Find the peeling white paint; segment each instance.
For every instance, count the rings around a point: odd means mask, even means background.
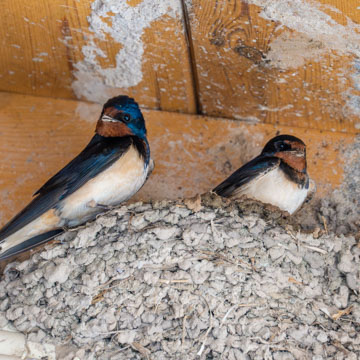
[[[302,34],[296,34],[288,30],[282,33],[271,42],[271,48],[267,55],[267,60],[271,61],[272,65],[282,69],[295,68],[302,66],[306,60],[310,59],[314,60],[319,58],[328,51],[321,41],[315,41],[307,36]]]
[[[343,95],[347,102],[346,107],[345,105],[344,111],[345,115],[355,115],[360,117],[360,98],[359,94],[360,88],[360,60],[356,59],[354,63],[353,72],[351,78],[353,85],[353,89],[349,88]],[[360,129],[360,121],[354,124],[355,129]]]
[[[93,35],[82,49],[84,60],[74,64],[74,74],[76,79],[72,85],[74,92],[78,98],[84,98],[90,101],[99,102],[105,101],[109,94],[109,88],[127,88],[138,85],[143,78],[142,69],[142,63],[144,51],[142,36],[145,29],[150,26],[152,22],[166,15],[175,18],[179,16],[181,9],[181,4],[179,0],[164,0],[160,1],[144,0],[134,8],[125,1],[109,0],[96,0],[91,4],[92,12],[88,18],[89,28]],[[106,54],[96,45],[95,39],[105,40],[109,35],[113,41],[123,46],[115,56],[116,63],[115,67],[103,68],[98,61],[98,57],[106,58]]]
[[[353,22],[350,18],[345,16],[347,23],[345,26],[338,23],[329,15],[322,11],[322,7],[320,3],[314,1],[294,0],[247,0],[248,4],[253,4],[262,7],[261,16],[266,19],[279,22],[289,28],[306,35],[312,40],[322,42],[326,48],[342,53],[355,55],[360,57],[360,25]],[[328,5],[325,7],[335,12],[339,10]]]
[[[45,60],[42,58],[48,56],[48,53],[46,52],[40,52],[36,57],[32,58],[32,61],[37,62],[42,62]]]
[[[289,104],[282,107],[278,107],[272,108],[266,106],[260,105],[259,104],[259,109],[263,111],[274,112],[278,112],[294,108],[295,107],[291,104]]]
[[[312,0],[247,0],[248,4],[253,4],[262,8],[260,15],[267,20],[279,22],[281,27],[285,26],[289,29],[297,32],[295,34],[286,30],[272,41],[268,59],[276,66],[283,69],[296,68],[303,65],[308,58],[314,61],[320,60],[326,53],[336,53],[340,55],[352,55],[360,59],[360,25],[355,23],[345,15],[346,25],[338,24],[332,17],[322,10],[329,10],[333,13],[342,13],[339,9],[328,5],[324,5]],[[344,79],[344,86],[349,79],[353,86],[346,89],[342,94],[346,102],[343,111],[345,116],[360,116],[360,98],[359,94],[360,86],[360,62],[356,59],[353,68],[344,68],[344,72],[338,75],[339,80]],[[356,129],[360,127],[359,123],[354,124]]]
[[[101,112],[101,106],[97,104],[88,103],[84,102],[78,102],[77,106],[75,110],[76,115],[82,120],[92,123],[96,123],[98,119]]]

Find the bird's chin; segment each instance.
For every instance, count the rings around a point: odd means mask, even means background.
[[[111,122],[109,121],[104,121],[101,119],[98,123],[96,129],[96,133],[102,136],[107,137],[121,137],[134,135],[132,131],[127,125],[120,121]]]

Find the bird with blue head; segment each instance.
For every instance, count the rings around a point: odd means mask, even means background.
[[[129,199],[142,187],[152,170],[153,163],[150,157],[150,148],[147,140],[145,121],[138,104],[133,99],[126,96],[118,96],[106,101],[96,126],[95,134],[84,150],[49,180],[34,194],[35,198],[18,214],[0,230],[0,260],[7,258],[45,242],[58,235],[67,228],[77,226],[95,218],[100,213]]]

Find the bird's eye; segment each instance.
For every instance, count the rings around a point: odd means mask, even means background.
[[[124,115],[123,116],[123,120],[127,122],[131,121],[130,120],[130,115],[126,114]]]
[[[278,150],[283,151],[289,149],[289,146],[286,144],[282,142],[278,143],[277,146]]]

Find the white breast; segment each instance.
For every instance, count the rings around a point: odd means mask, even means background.
[[[296,184],[288,179],[285,175],[283,171],[277,168],[271,171],[270,171],[264,175],[261,175],[239,189],[234,197],[237,197],[241,195],[245,195],[251,198],[261,201],[261,202],[271,204],[276,206],[283,210],[287,211],[291,214],[295,212],[301,205],[307,197],[308,189],[301,188]]]
[[[131,146],[129,150],[117,161],[110,167],[94,178],[90,180],[83,186],[75,192],[63,200],[60,209],[60,215],[65,221],[64,225],[71,226],[75,226],[91,217],[102,210],[97,208],[96,204],[111,206],[119,204],[127,200],[135,194],[142,186],[146,179],[148,171],[148,166],[144,167],[144,163],[135,147]]]

